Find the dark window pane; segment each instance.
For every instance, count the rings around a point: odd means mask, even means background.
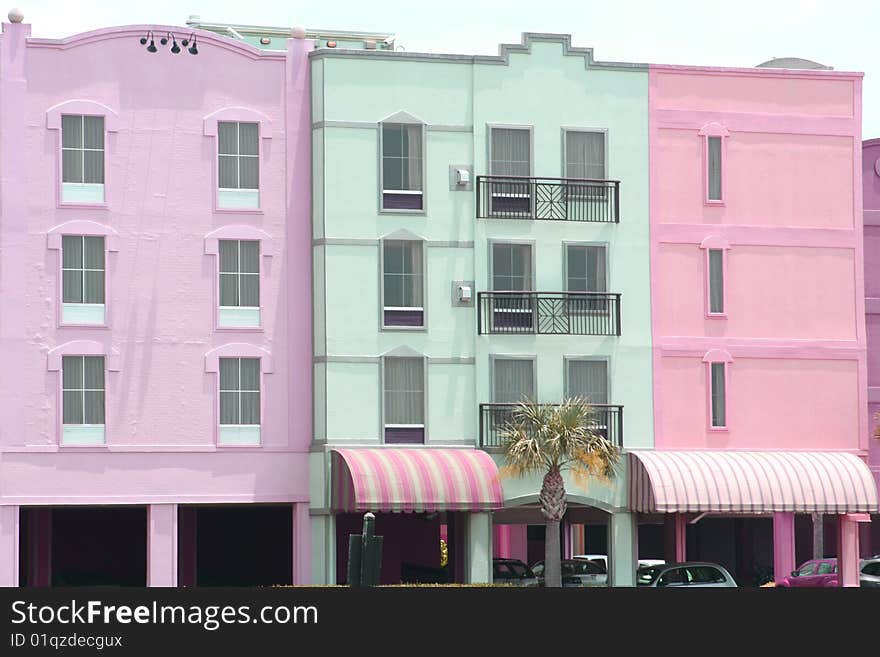
[[[76,148],[81,149],[83,146],[83,117],[80,115],[62,115],[62,148]]]
[[[241,155],[258,155],[258,123],[240,123],[239,128],[240,132],[239,137],[239,146]]]
[[[104,184],[104,151],[85,151],[83,154],[84,165],[83,182],[93,184]]]
[[[70,390],[82,389],[83,385],[83,358],[80,356],[64,356],[62,359],[63,383],[63,389]]]
[[[79,236],[71,236],[65,235],[62,239],[62,268],[81,268],[83,263],[83,239]]]
[[[259,307],[259,276],[254,274],[241,274],[239,283],[240,285],[240,300],[239,302],[242,307]]]
[[[83,183],[83,172],[82,151],[78,150],[62,150],[62,182],[75,183]]]
[[[62,281],[63,303],[83,303],[83,282],[82,280],[83,274],[81,270],[66,270],[62,272]]]
[[[239,306],[239,299],[238,274],[220,274],[220,306]]]
[[[239,241],[240,263],[240,271],[247,273],[259,273],[259,241]]]
[[[104,238],[99,236],[88,236],[83,238],[84,253],[83,258],[84,269],[104,269]]]
[[[84,387],[91,390],[104,389],[104,356],[87,356],[83,358],[84,370]]]
[[[241,403],[240,420],[241,424],[245,424],[260,425],[260,392],[241,392]]]
[[[238,154],[238,124],[234,122],[218,122],[218,152],[221,154],[229,154],[233,155]]]
[[[84,401],[85,405],[83,418],[85,424],[105,424],[105,404],[104,390],[100,391],[86,391],[84,394]]]
[[[239,157],[240,175],[240,188],[254,190],[259,188],[259,160],[255,157]]]
[[[240,358],[241,370],[241,375],[240,386],[241,390],[254,391],[259,391],[260,375],[260,359],[256,358]]]
[[[219,251],[220,263],[219,261],[220,272],[239,272],[239,242],[235,240],[219,240]]]
[[[83,403],[82,392],[78,391],[65,391],[63,394],[63,424],[83,424]]]
[[[219,156],[219,187],[225,189],[236,189],[239,187],[238,178],[238,158],[231,156]]]
[[[84,149],[104,149],[104,118],[99,116],[84,116],[83,120],[84,125],[83,140]]]
[[[233,358],[222,358],[219,360],[220,366],[220,390],[235,391],[239,390],[239,359]]]
[[[105,276],[104,271],[84,271],[85,282],[82,297],[82,301],[86,303],[101,304],[105,303]]]
[[[240,415],[239,408],[239,392],[220,392],[220,424],[239,424],[239,419]]]

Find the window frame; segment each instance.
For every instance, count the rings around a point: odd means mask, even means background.
[[[218,447],[229,447],[233,448],[248,447],[259,447],[263,445],[264,410],[264,366],[261,355],[248,354],[242,355],[224,354],[217,357],[217,384],[216,388],[217,438],[216,443]],[[259,393],[259,424],[222,424],[221,403],[222,392],[237,392],[239,401],[239,418],[241,411],[241,392],[254,392],[250,390],[242,390],[241,385],[241,363],[243,359],[256,361],[258,369],[259,389],[255,391]],[[239,388],[235,391],[224,391],[221,386],[221,369],[223,360],[238,360],[239,378]],[[256,429],[257,442],[229,442],[228,438],[224,442],[223,427],[245,427],[252,430]],[[227,434],[232,434],[233,430],[228,430]]]
[[[380,357],[379,364],[380,373],[379,382],[380,408],[380,444],[400,445],[413,444],[428,444],[428,412],[429,408],[428,401],[428,372],[429,360],[427,356],[417,353],[406,353],[395,351],[384,354]],[[386,391],[385,387],[387,378],[386,369],[389,358],[416,359],[422,359],[422,413],[423,421],[421,425],[415,424],[399,424],[395,423],[389,424],[386,420],[388,414],[386,406]],[[421,428],[422,434],[421,442],[396,441],[388,442],[386,438],[386,430],[390,427],[403,429],[407,428],[416,429]]]
[[[705,318],[713,320],[726,320],[728,316],[728,271],[730,243],[724,238],[716,235],[712,235],[705,238],[701,243],[700,248],[705,251],[703,255],[704,277],[703,275],[704,289]],[[721,252],[722,301],[722,312],[713,312],[711,295],[712,291],[711,280],[711,255],[712,251]]]
[[[570,364],[574,362],[601,362],[605,364],[606,392],[606,401],[601,404],[610,405],[613,398],[611,387],[611,359],[609,356],[597,355],[589,355],[581,356],[563,356],[563,394],[566,399],[571,397],[569,373]]]
[[[379,271],[379,331],[427,331],[428,322],[427,275],[428,245],[427,240],[416,236],[398,236],[390,235],[380,239],[378,247]],[[421,308],[415,307],[386,307],[385,300],[385,248],[386,242],[406,242],[419,243],[421,247],[421,288],[422,304]],[[404,311],[408,310],[415,311],[420,310],[422,314],[422,321],[420,325],[406,326],[386,324],[385,315],[387,308]]]
[[[426,215],[427,208],[427,124],[402,112],[380,121],[377,125],[378,158],[377,179],[377,210],[378,214]],[[421,185],[419,190],[386,190],[384,178],[384,130],[385,126],[419,126],[421,138]],[[385,194],[416,195],[421,196],[421,208],[385,208]]]
[[[100,447],[106,445],[107,427],[107,390],[108,368],[107,356],[103,354],[66,354],[61,355],[60,398],[61,432],[59,436],[59,446],[68,447]],[[65,401],[65,391],[82,392],[82,404],[83,420],[85,420],[85,393],[98,391],[102,392],[103,402],[103,423],[68,423],[64,421]],[[103,378],[103,388],[99,389],[85,388],[85,358],[98,358],[102,360]],[[82,359],[82,388],[65,388],[64,381],[64,360],[69,358]],[[66,441],[68,427],[78,427],[83,429],[100,430],[101,436],[100,442],[89,442],[79,443]]]
[[[72,234],[66,233],[60,235],[61,239],[59,270],[59,326],[72,327],[107,327],[108,287],[108,236],[104,235]],[[103,271],[103,292],[104,302],[100,304],[81,302],[65,302],[64,297],[64,271],[82,271],[81,285],[84,293],[86,271]],[[100,238],[103,243],[103,262],[104,266],[102,270],[85,269],[85,238]],[[64,268],[64,239],[72,237],[82,240],[83,265],[80,269]],[[100,306],[102,314],[101,322],[65,321],[65,310],[67,306],[78,306],[82,308],[96,308]]]
[[[494,287],[494,268],[495,264],[494,255],[494,248],[496,245],[503,246],[526,246],[529,248],[531,268],[529,279],[529,289],[522,292],[535,292],[536,282],[536,244],[535,240],[502,239],[487,239],[489,253],[488,254],[488,282],[487,289],[490,291],[510,291],[508,290],[496,290]]]
[[[265,349],[247,343],[237,342],[223,344],[205,353],[205,373],[215,375],[214,408],[215,416],[213,420],[214,426],[214,444],[216,449],[220,450],[228,448],[237,450],[250,448],[259,450],[265,445],[266,441],[265,409],[267,388],[266,376],[274,372],[274,361],[271,353]],[[260,376],[260,420],[259,443],[238,444],[221,442],[220,429],[220,358],[250,358],[259,360]]]
[[[721,360],[710,360],[707,367],[708,377],[708,426],[710,431],[729,431],[729,414],[730,412],[728,400],[729,396],[729,362]],[[723,367],[723,396],[724,420],[723,424],[715,425],[714,400],[715,396],[713,371],[715,366],[719,366]]]
[[[262,165],[261,160],[262,156],[260,122],[252,120],[218,120],[217,125],[216,156],[216,193],[218,207],[225,209],[243,209],[252,210],[260,208]],[[236,168],[238,187],[220,187],[220,160],[225,157],[234,157],[236,161]],[[222,124],[231,124],[236,126],[237,148],[237,154],[221,154],[220,149],[220,132]],[[257,130],[256,141],[257,151],[256,155],[241,155],[241,124],[255,125]],[[241,158],[255,159],[257,163],[257,189],[241,187]],[[228,197],[234,194],[248,193],[248,196],[256,196],[256,205],[236,206],[221,205],[224,191]]]
[[[264,269],[262,265],[263,249],[263,243],[262,239],[244,238],[224,238],[218,238],[218,243],[216,263],[216,292],[217,296],[216,313],[216,329],[221,330],[261,330],[263,323],[263,273]],[[232,272],[222,272],[221,267],[221,261],[220,242],[236,242],[238,246],[238,263],[239,271],[234,273],[238,280],[239,296],[239,302],[241,296],[240,292],[242,275],[247,276],[256,276],[258,280],[258,306],[222,306],[221,280],[224,275],[233,275]],[[241,242],[255,242],[257,246],[257,263],[258,271],[254,273],[241,273]],[[236,325],[231,323],[224,323],[224,309],[228,315],[233,311],[244,309],[256,310],[257,323]]]
[[[497,360],[505,361],[509,360],[528,361],[532,363],[532,384],[534,401],[538,401],[539,397],[537,363],[537,354],[500,354],[489,354],[489,391],[491,403],[511,404],[517,402],[500,402],[496,400],[496,372],[495,368]]]
[[[609,132],[608,128],[597,128],[573,126],[564,126],[561,128],[562,136],[561,152],[562,156],[561,165],[562,177],[567,179],[570,178],[568,169],[569,165],[568,160],[568,148],[567,141],[569,133],[579,133],[602,134],[604,144],[604,176],[601,180],[610,180],[609,152]]]
[[[725,197],[727,161],[727,143],[730,133],[726,127],[716,122],[712,122],[703,126],[699,132],[702,143],[702,174],[703,186],[702,197],[705,206],[722,206],[726,205]],[[720,175],[719,185],[720,189],[720,198],[714,199],[710,197],[709,152],[709,139],[719,139]]]

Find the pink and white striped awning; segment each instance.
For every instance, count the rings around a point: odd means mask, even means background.
[[[639,450],[630,452],[630,509],[641,512],[771,512],[878,513],[878,492],[872,473],[864,462],[853,454],[838,452],[818,452],[660,451]]]
[[[438,448],[348,448],[332,450],[332,507],[339,511],[374,511],[413,512],[446,510],[469,511],[484,511],[503,507],[503,496],[498,469],[492,458],[483,451],[472,449]]]

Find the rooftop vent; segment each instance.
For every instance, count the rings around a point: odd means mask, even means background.
[[[795,69],[830,70],[833,70],[833,68],[811,60],[793,57],[782,57],[780,58],[774,58],[757,65],[756,68],[772,68]]]

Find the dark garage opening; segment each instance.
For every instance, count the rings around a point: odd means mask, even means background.
[[[292,584],[293,550],[293,514],[291,506],[248,505],[247,507],[228,506],[222,507],[198,507],[195,511],[195,573],[197,586],[264,586]],[[180,549],[184,551],[185,545],[180,541]]]

